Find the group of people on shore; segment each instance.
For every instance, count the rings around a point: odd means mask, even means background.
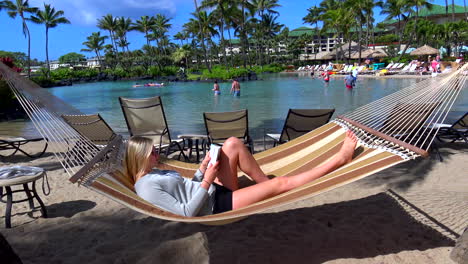
[[[231,94],[234,96],[240,96],[240,84],[238,80],[234,78],[231,86],[230,93]],[[214,95],[220,95],[221,93],[219,85],[217,80],[215,80],[214,83],[212,91],[214,92]]]

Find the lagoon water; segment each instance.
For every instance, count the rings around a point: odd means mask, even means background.
[[[259,76],[262,80],[241,83],[241,97],[234,97],[229,94],[231,82],[220,83],[221,95],[215,96],[212,91],[213,83],[199,82],[179,82],[169,83],[163,87],[143,87],[133,88],[135,81],[100,82],[93,83],[77,84],[72,86],[51,88],[49,91],[86,114],[100,113],[117,133],[128,134],[127,129],[119,103],[118,97],[140,98],[154,96],[161,96],[169,127],[173,138],[180,134],[194,133],[199,134],[206,134],[203,119],[203,112],[211,112],[232,111],[242,109],[248,109],[249,127],[253,139],[261,139],[266,132],[280,132],[289,108],[336,108],[335,116],[349,111],[420,81],[416,78],[400,79],[389,79],[359,78],[355,89],[347,90],[344,86],[342,78],[334,78],[327,84],[320,79],[313,79],[309,75],[297,73],[287,74],[282,73]],[[468,107],[468,94],[465,90],[460,96],[453,110],[458,111],[465,111]],[[31,130],[30,125],[22,130]]]

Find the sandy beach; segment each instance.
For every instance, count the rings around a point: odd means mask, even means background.
[[[430,158],[410,161],[327,193],[231,224],[222,226],[209,226],[162,221],[133,211],[88,189],[74,185],[68,181],[68,176],[56,161],[52,153],[46,153],[43,157],[32,160],[20,154],[4,160],[1,165],[31,165],[47,169],[51,192],[48,197],[43,194],[41,188],[42,181],[38,182],[38,190],[47,207],[49,218],[41,218],[39,209],[31,215],[26,202],[13,205],[12,229],[4,229],[5,203],[0,206],[1,232],[24,263],[286,263],[454,263],[449,256],[457,237],[462,234],[468,219],[468,180],[466,176],[468,155],[466,143],[443,144],[440,150],[445,161],[440,162],[434,154]],[[26,149],[33,151],[42,147],[40,143],[30,143]]]

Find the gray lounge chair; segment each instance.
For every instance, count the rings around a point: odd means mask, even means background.
[[[180,152],[179,159],[182,154],[186,160],[188,160],[180,143],[184,140],[173,140],[168,127],[162,102],[159,96],[154,97],[134,99],[130,98],[119,97],[119,99],[129,132],[131,136],[141,136],[151,138],[159,151],[166,150],[166,156],[169,155],[173,147],[176,146]]]
[[[468,112],[462,116],[462,117],[452,124],[440,124],[436,123],[431,126],[435,128],[439,128],[437,135],[437,137],[440,141],[449,140],[452,142],[454,142],[458,140],[464,140],[467,144],[468,142]]]
[[[305,134],[329,122],[330,119],[334,113],[335,109],[289,109],[281,134],[266,134],[266,137],[273,139],[275,147],[278,144],[282,144]]]
[[[249,134],[248,123],[248,112],[247,108],[242,110],[229,112],[207,112],[203,113],[206,130],[208,139],[210,144],[222,144],[227,138],[232,137],[236,137],[242,140],[246,144],[252,154],[254,152],[252,139]]]
[[[91,114],[89,115],[62,115],[62,118],[74,129],[82,136],[88,139],[99,148],[104,146],[116,136],[116,134],[103,118],[102,118],[100,114]]]

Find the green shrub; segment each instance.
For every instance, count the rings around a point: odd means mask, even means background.
[[[150,66],[147,71],[147,74],[153,77],[161,76],[162,73],[161,72],[159,68],[160,67],[154,66]]]
[[[96,77],[99,73],[100,72],[96,69],[85,69],[81,70],[76,70],[74,73],[74,77],[79,78],[89,78]]]
[[[207,70],[203,70],[202,74],[202,78],[205,79],[216,79],[227,80],[238,77],[243,76],[247,76],[249,71],[248,69],[242,68],[233,68],[229,69],[229,71],[224,68],[220,66],[216,66],[211,69],[211,73]]]
[[[177,73],[179,69],[177,66],[167,66],[163,68],[162,72],[162,76],[173,76],[177,75]]]
[[[59,68],[51,72],[50,75],[51,79],[55,80],[59,80],[68,79],[75,77],[74,75],[74,71],[72,69],[68,68]]]
[[[144,67],[142,66],[135,66],[131,68],[130,71],[131,76],[134,77],[142,76],[146,75],[146,71]]]

